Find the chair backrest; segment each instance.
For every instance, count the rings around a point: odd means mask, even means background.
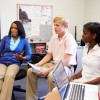
[[[46,54],[31,54],[31,63],[34,64],[39,62]]]
[[[20,69],[15,78],[15,80],[19,80],[25,78],[23,77],[27,76],[27,71],[24,69]],[[20,66],[23,62],[23,60],[20,60]],[[24,56],[25,50],[22,51],[22,52]]]
[[[25,78],[23,77],[27,76],[27,71],[24,69],[20,69],[15,78],[15,80],[19,80]]]
[[[77,49],[77,67],[75,71],[75,73],[79,72],[82,68],[82,58],[83,54],[84,46],[78,46]]]

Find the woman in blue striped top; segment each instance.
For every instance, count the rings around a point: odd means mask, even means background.
[[[8,36],[4,36],[2,40],[1,39],[0,48],[0,100],[11,100],[12,92],[14,81],[16,79],[14,79],[20,68],[20,60],[30,60],[31,56],[31,52],[30,45],[28,41],[28,40],[25,39],[25,33],[22,23],[18,21],[14,21],[11,25]],[[25,52],[24,51],[25,56],[23,56],[23,49]]]

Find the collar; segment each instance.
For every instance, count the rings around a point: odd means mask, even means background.
[[[69,34],[69,32],[67,30],[66,32],[62,38],[64,38],[62,39],[66,38],[67,34]],[[56,38],[58,39],[58,34],[56,34]]]
[[[95,50],[100,47],[97,43],[92,49],[93,50]],[[89,48],[90,45],[88,44],[87,43],[86,48]]]

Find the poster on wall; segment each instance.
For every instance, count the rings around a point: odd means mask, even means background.
[[[52,6],[44,5],[35,5],[21,4],[17,4],[17,19],[22,22],[23,25],[26,33],[26,39],[27,37],[30,42],[35,41],[49,41],[51,37],[52,33],[52,11],[53,7]]]

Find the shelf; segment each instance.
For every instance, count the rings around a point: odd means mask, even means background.
[[[45,44],[47,43],[42,41],[40,42],[34,41],[36,42],[30,42],[30,44],[38,44],[45,43]]]
[[[41,53],[37,53],[38,49],[36,52],[36,45],[39,44],[45,44],[45,49],[43,50],[46,50],[46,42],[30,42],[30,43],[32,54],[43,54],[40,52]],[[42,53],[45,54],[47,53]]]

